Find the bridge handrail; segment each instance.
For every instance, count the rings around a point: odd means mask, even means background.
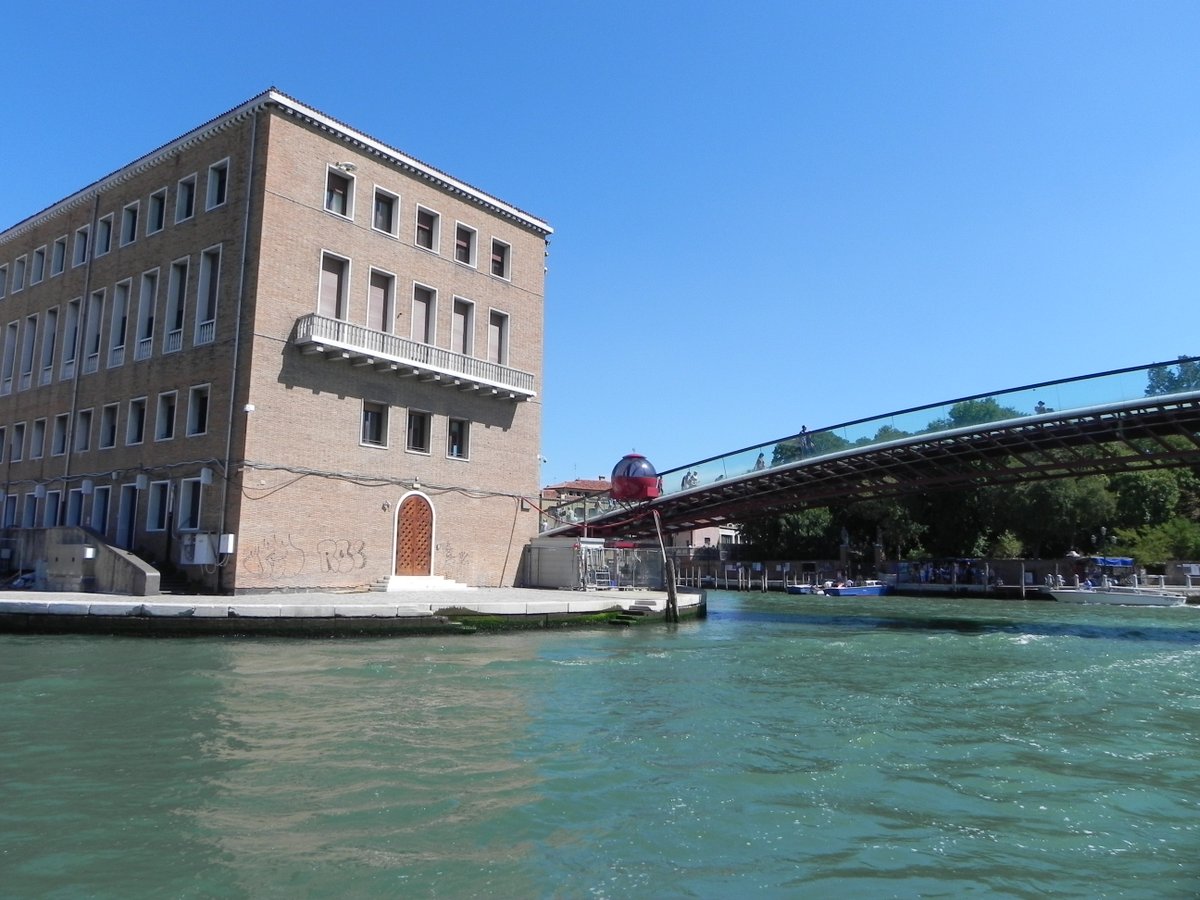
[[[1128,367],[1062,379],[1034,383],[998,391],[977,393],[952,400],[918,406],[793,434],[662,471],[664,494],[686,489],[678,473],[696,473],[695,486],[802,459],[815,459],[852,448],[867,446],[916,434],[934,434],[963,427],[1017,417],[1030,417],[1149,396],[1149,372],[1200,363],[1200,356],[1181,356],[1173,361]],[[1107,385],[1121,389],[1117,396],[1098,397],[1087,389]],[[1013,406],[1012,401],[1026,399],[1034,410],[1028,413]],[[939,410],[943,418],[926,421],[923,427],[916,419]],[[968,423],[954,420],[956,411],[976,414]],[[874,437],[862,426],[876,426]],[[763,455],[762,466],[757,463],[757,454]],[[963,409],[963,404],[978,404],[973,408]],[[1036,399],[1042,406],[1032,406]]]

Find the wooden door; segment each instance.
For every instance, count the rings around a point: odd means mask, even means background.
[[[402,502],[397,518],[395,574],[399,576],[431,576],[433,513],[430,504],[423,496],[411,495]]]

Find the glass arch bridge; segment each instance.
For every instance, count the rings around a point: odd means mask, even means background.
[[[588,520],[552,528],[545,535],[637,538],[655,535],[654,512],[660,516],[664,531],[676,532],[779,514],[834,501],[886,498],[932,490],[1015,483],[1032,480],[1200,465],[1200,357],[1181,357],[1174,362],[1150,364],[969,396],[791,435],[662,472],[662,496],[634,506],[613,505]]]

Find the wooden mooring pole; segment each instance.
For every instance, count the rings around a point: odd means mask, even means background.
[[[674,559],[667,555],[662,532],[661,519],[657,508],[653,513],[659,543],[664,565],[664,575],[667,591],[667,603],[664,617],[666,622],[678,623],[679,619]]]

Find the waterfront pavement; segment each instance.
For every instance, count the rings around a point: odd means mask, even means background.
[[[395,592],[296,592],[223,596],[167,594],[143,597],[94,593],[0,590],[0,631],[170,632],[265,633],[382,633],[404,631],[434,631],[460,629],[455,619],[473,616],[506,617],[514,624],[560,621],[567,622],[574,616],[617,611],[661,618],[667,604],[665,591],[583,591],[516,588],[478,588],[461,590],[410,590]],[[693,612],[702,603],[700,594],[680,593],[680,612]]]

